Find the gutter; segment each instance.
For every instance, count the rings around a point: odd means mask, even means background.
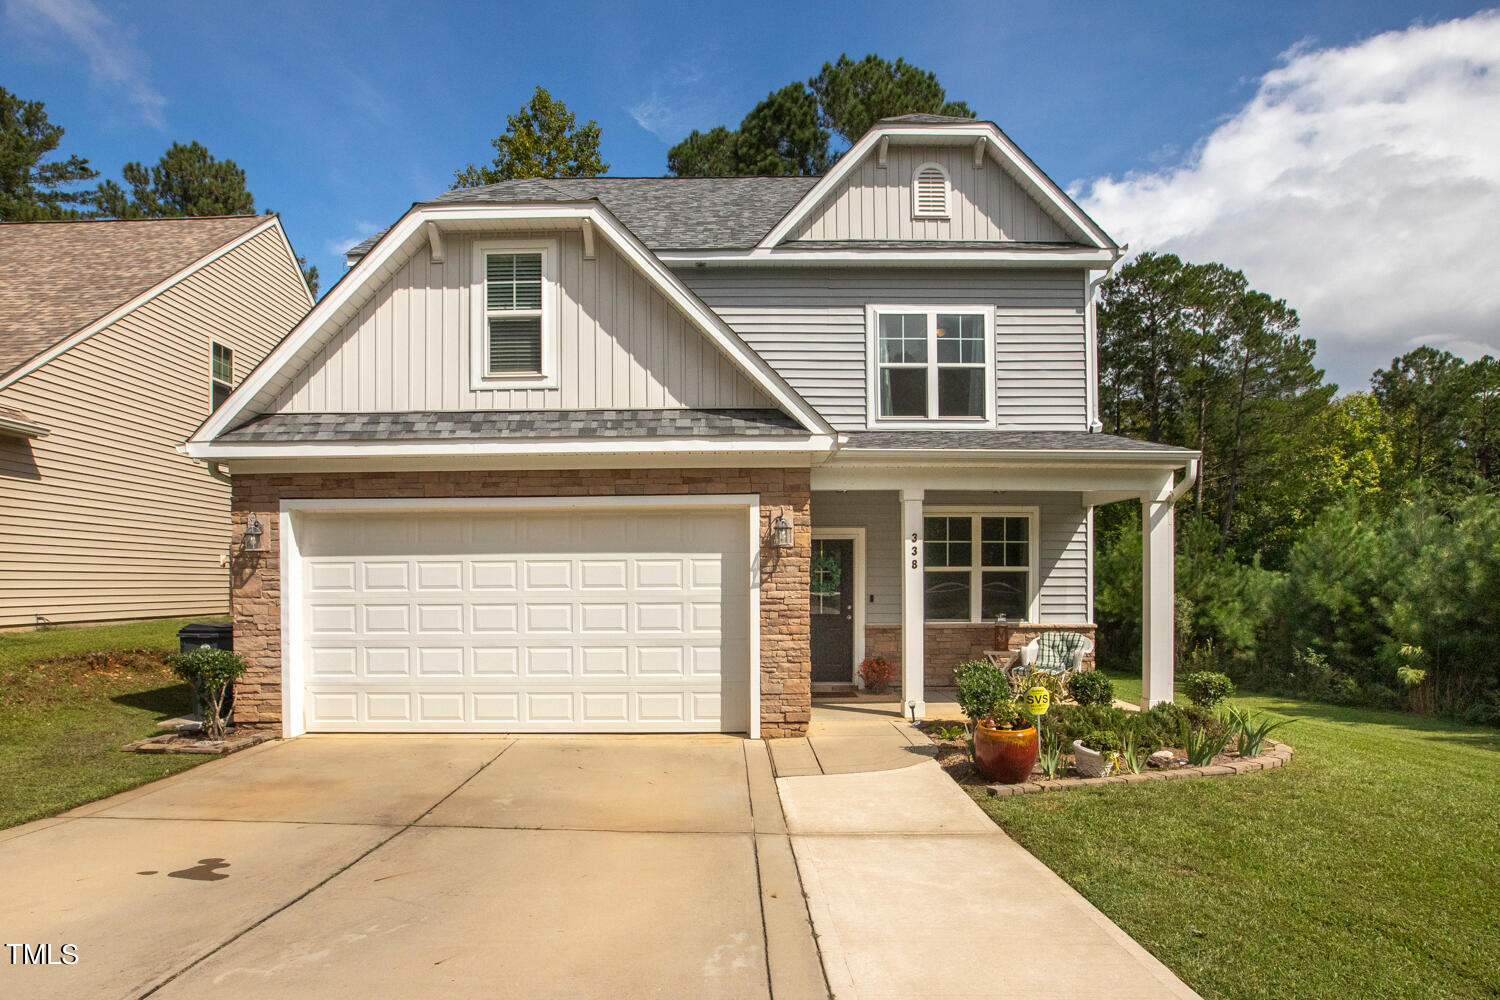
[[[1096,298],[1100,286],[1114,275],[1115,271],[1129,250],[1128,242],[1116,250],[1108,266],[1100,277],[1087,281],[1085,299],[1088,312],[1087,334],[1088,338],[1086,362],[1087,371],[1087,407],[1089,414],[1088,429],[1090,433],[1101,433],[1104,427],[1099,411],[1098,368],[1098,347],[1099,343]]]
[[[1188,461],[1186,473],[1182,481],[1175,486],[1171,495],[1171,501],[1174,505],[1191,489],[1198,477],[1201,458],[1195,457]]]
[[[50,435],[50,429],[43,425],[26,419],[13,418],[0,415],[0,435],[14,436],[29,439],[44,437]]]

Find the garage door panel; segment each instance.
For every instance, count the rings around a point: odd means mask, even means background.
[[[748,714],[749,577],[744,514],[675,511],[640,513],[431,513],[313,516],[298,531],[306,558],[304,631],[307,728],[325,731],[744,731]]]

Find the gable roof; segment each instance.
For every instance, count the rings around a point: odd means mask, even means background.
[[[812,215],[828,195],[832,194],[860,163],[873,155],[883,156],[886,145],[894,141],[915,144],[941,143],[954,144],[975,144],[976,164],[980,155],[988,156],[1012,177],[1018,184],[1083,245],[1114,253],[1119,247],[1080,206],[1033,162],[994,122],[938,115],[914,114],[880,120],[845,153],[828,173],[822,176],[759,242],[758,249],[770,249],[790,238],[797,226]]]
[[[652,251],[687,249],[750,249],[819,181],[817,177],[639,178],[594,178],[520,179],[448,192],[433,199],[433,203],[503,203],[599,201]],[[387,230],[383,230],[350,249],[347,256],[360,257],[367,253]]]
[[[581,228],[588,239],[603,238],[753,383],[813,435],[833,435],[833,430],[827,421],[598,201],[513,204],[438,202],[414,206],[373,247],[245,378],[225,402],[194,433],[185,447],[195,457],[211,457],[209,443],[269,407],[277,394],[314,356],[330,336],[380,288],[381,282],[420,247],[439,241],[444,231],[556,228]]]
[[[59,344],[219,248],[265,224],[272,216],[241,216],[235,217],[18,223],[0,223],[0,378]]]

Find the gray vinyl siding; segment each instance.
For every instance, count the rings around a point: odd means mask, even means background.
[[[575,230],[541,233],[449,234],[443,262],[435,264],[425,244],[391,275],[350,319],[305,360],[269,410],[273,412],[358,412],[420,410],[770,407],[772,403],[733,362],[603,239],[596,240],[596,259],[584,259],[581,234]],[[557,385],[550,388],[474,389],[471,299],[475,240],[552,238],[558,242]]]
[[[873,152],[816,206],[809,218],[792,232],[791,240],[975,240],[1065,242],[1074,239],[1043,205],[1027,193],[988,152],[981,168],[974,167],[972,145],[933,147],[891,145],[884,169]],[[947,170],[950,182],[949,219],[912,218],[912,180],[917,167],[935,161]]]
[[[1027,269],[909,269],[891,270],[744,268],[740,269],[690,268],[678,275],[838,430],[866,430],[867,304],[995,305],[996,309],[996,411],[998,427],[1034,430],[1086,430],[1086,352],[1084,279],[1079,271]]]
[[[210,476],[203,463],[175,451],[210,413],[210,342],[231,347],[236,385],[307,310],[308,304],[303,278],[274,227],[252,238],[0,391],[0,404],[19,408],[51,432],[32,441],[0,436],[0,626],[32,626],[40,615],[55,623],[226,613],[230,573],[219,564],[230,543],[229,486]]]
[[[1081,624],[1093,621],[1088,601],[1088,550],[1087,513],[1076,493],[950,492],[931,491],[925,497],[924,506],[1013,506],[1038,508],[1040,550],[1038,554],[1041,622],[1051,624]],[[853,491],[845,492],[813,492],[811,502],[813,527],[865,527],[865,608],[867,625],[899,625],[901,621],[901,572],[902,546],[899,499],[897,492]]]

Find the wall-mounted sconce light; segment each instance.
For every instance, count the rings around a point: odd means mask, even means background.
[[[772,539],[774,547],[784,549],[793,547],[793,527],[783,511],[777,515],[772,524]]]
[[[242,535],[242,550],[248,552],[262,552],[262,537],[264,533],[264,528],[256,516],[251,514]]]

